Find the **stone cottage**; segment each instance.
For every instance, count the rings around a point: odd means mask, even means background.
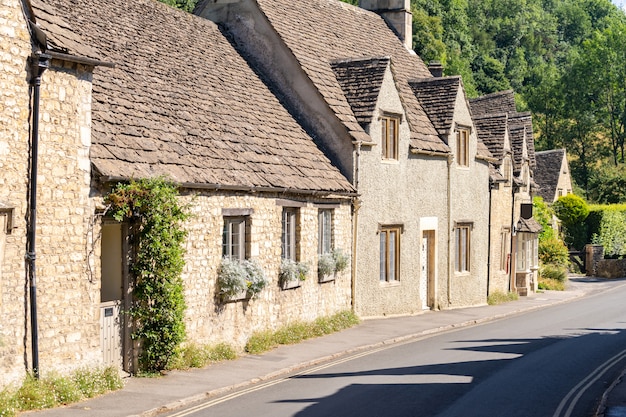
[[[0,353],[1,383],[20,379],[38,357],[38,371],[67,371],[78,367],[113,364],[133,372],[136,353],[129,337],[128,321],[122,313],[132,300],[131,247],[133,237],[127,225],[109,220],[103,198],[117,182],[163,175],[179,185],[184,201],[191,205],[184,273],[187,326],[190,341],[201,343],[227,342],[242,346],[253,331],[273,328],[294,320],[309,320],[351,308],[351,268],[318,279],[317,263],[320,256],[335,249],[350,254],[352,238],[351,205],[356,191],[213,23],[151,0],[131,1],[11,0],[0,5],[2,16],[10,16],[2,26],[2,83],[0,115],[3,121],[0,209],[4,225],[1,238],[3,252],[0,283]],[[271,283],[255,299],[224,302],[218,298],[217,271],[224,256],[256,260]],[[30,151],[35,129],[39,134],[36,291],[28,291],[24,258],[28,247],[29,176]],[[281,287],[278,276],[283,258],[309,265],[307,280]],[[31,321],[25,309],[34,307],[35,293],[38,324]],[[40,118],[29,118],[34,101],[41,103]],[[35,101],[33,80],[40,80],[40,99]],[[27,350],[32,338],[39,345]]]
[[[479,151],[477,138],[471,127],[471,121],[460,83],[448,104],[456,122],[439,132],[412,85],[412,81],[433,77],[422,60],[411,51],[411,17],[409,1],[362,1],[360,8],[335,0],[307,0],[295,2],[280,0],[207,0],[199,3],[195,13],[219,23],[234,40],[242,55],[269,78],[296,116],[359,193],[353,214],[354,253],[353,300],[356,313],[365,317],[415,313],[425,309],[449,308],[486,303],[486,292],[487,235],[489,166]],[[472,187],[483,191],[473,196],[472,210],[465,210],[469,203],[459,187],[469,184],[470,172],[476,175]],[[456,132],[461,129],[463,151],[456,155]],[[461,157],[461,167],[454,161]]]
[[[536,168],[534,174],[534,179],[538,186],[537,195],[541,197],[548,205],[554,202],[560,197],[572,193],[572,183],[566,151],[565,149],[551,150],[536,152]]]
[[[490,277],[494,278],[489,290],[516,291],[523,296],[537,290],[538,251],[538,234],[541,230],[541,226],[532,216],[532,197],[537,187],[533,180],[533,174],[536,164],[532,126],[532,116],[528,113],[517,112],[513,92],[510,90],[491,94],[470,100],[471,111],[479,127],[479,133],[498,160],[494,167],[498,176],[504,177],[504,181],[499,181],[497,177],[492,176],[491,210],[492,214],[490,272]],[[493,257],[496,242],[500,242],[498,254]],[[506,218],[503,211],[510,207],[511,216]],[[509,275],[509,281],[505,283],[503,271]],[[510,232],[511,244],[506,242]],[[500,263],[494,263],[493,259],[499,259]]]

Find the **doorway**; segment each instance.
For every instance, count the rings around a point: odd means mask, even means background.
[[[101,297],[100,310],[101,346],[104,366],[114,366],[128,372],[132,372],[130,333],[126,313],[130,307],[129,293],[128,265],[127,258],[128,251],[127,238],[127,229],[123,223],[105,221],[102,225],[101,250]]]
[[[420,259],[421,270],[420,279],[420,297],[422,308],[423,310],[434,309],[435,307],[435,230],[426,230],[422,232],[422,239]]]

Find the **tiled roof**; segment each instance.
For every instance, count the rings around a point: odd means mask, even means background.
[[[510,149],[505,149],[505,137],[508,126],[507,123],[508,118],[506,114],[496,114],[492,115],[486,115],[472,118],[477,131],[478,136],[488,148],[493,156],[493,157],[497,159],[497,165],[501,164],[506,151],[510,151]]]
[[[45,45],[48,50],[79,56],[92,59],[100,59],[100,53],[90,46],[87,43],[79,34],[72,30],[71,26],[63,17],[59,16],[55,9],[41,1],[34,0],[29,2],[31,4],[31,8],[36,25],[43,30],[46,35],[47,45]]]
[[[331,66],[332,62],[349,58],[369,58],[379,56],[388,56],[391,60],[391,66],[407,116],[411,131],[411,147],[417,150],[447,153],[450,149],[441,140],[413,93],[408,83],[409,79],[430,77],[430,73],[420,58],[416,54],[411,54],[379,15],[342,2],[338,0],[256,0],[260,8],[279,35],[298,60],[303,69],[338,117],[350,130],[355,128],[349,123],[358,124]]]
[[[380,92],[385,72],[391,60],[387,57],[380,58],[352,59],[331,62],[331,66],[349,104],[359,124],[363,127],[371,123]]]
[[[73,31],[101,53],[101,59],[117,63],[116,69],[95,67],[93,78],[92,129],[91,159],[97,175],[115,178],[137,178],[164,175],[181,184],[274,190],[352,192],[351,186],[235,50],[213,22],[174,9],[154,0],[45,0],[46,5],[58,9],[53,15],[64,16]],[[43,0],[32,0],[41,9]]]
[[[509,137],[513,153],[513,165],[515,173],[519,173],[521,169],[524,162],[524,155],[523,148],[526,131],[525,126],[518,126],[514,127],[510,127],[509,132]]]
[[[561,172],[562,163],[566,153],[564,149],[556,149],[558,150],[553,150],[538,152],[536,154],[536,159],[537,165],[534,174],[534,179],[539,187],[538,193],[546,202],[550,203],[554,201]]]
[[[527,150],[531,168],[535,170],[536,164],[533,129],[532,122],[532,116],[530,112],[525,112],[521,113],[515,113],[509,115],[509,123],[512,128],[519,126],[524,126],[526,134]]]
[[[514,113],[517,111],[515,101],[513,89],[489,94],[473,99],[469,99],[473,115],[495,114],[504,113]]]
[[[433,77],[421,79],[411,80],[409,82],[414,92],[439,134],[448,136],[453,128],[452,126],[456,100],[461,84],[461,78],[458,76],[437,78]]]
[[[426,112],[437,131],[443,137],[447,137],[454,128],[453,121],[457,98],[458,94],[462,94],[462,81],[460,76],[454,76],[450,77],[435,77],[410,80],[409,83],[423,108]],[[489,150],[478,136],[477,149],[477,157],[485,159],[491,159],[493,157]]]
[[[516,231],[519,232],[531,233],[535,234],[541,232],[543,228],[539,222],[535,218],[525,219],[521,217],[518,222],[516,226]]]

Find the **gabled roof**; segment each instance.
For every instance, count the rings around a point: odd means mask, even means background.
[[[418,79],[408,81],[414,93],[436,129],[444,141],[448,140],[447,138],[454,129],[453,125],[456,108],[456,101],[459,94],[463,94],[463,84],[460,76],[453,76],[451,77],[434,77]],[[477,156],[479,159],[492,160],[493,156],[485,145],[477,135]]]
[[[512,150],[507,146],[506,137],[508,129],[508,118],[507,114],[504,113],[500,114],[486,115],[472,118],[477,131],[478,136],[490,151],[493,157],[497,159],[497,165],[501,164],[506,153]]]
[[[359,124],[363,127],[371,123],[380,92],[385,73],[389,65],[390,61],[389,57],[382,57],[378,58],[368,58],[339,60],[331,62],[331,66],[350,106]]]
[[[434,77],[411,80],[409,82],[414,92],[439,134],[447,136],[451,133],[457,95],[462,84],[460,75],[451,77]]]
[[[535,150],[534,143],[534,138],[532,122],[532,116],[530,112],[524,112],[518,113],[509,114],[509,123],[512,129],[516,127],[521,126],[525,127],[526,140],[528,156],[530,162],[530,166],[533,170],[536,166]]]
[[[514,113],[517,111],[515,101],[513,89],[489,94],[473,99],[469,99],[473,115],[495,114],[504,113]]]
[[[536,155],[537,166],[534,172],[534,179],[539,187],[538,194],[543,198],[545,202],[550,203],[554,201],[557,190],[563,162],[566,156],[565,148],[547,151],[537,152]]]
[[[528,153],[525,151],[526,139],[526,130],[524,126],[518,126],[514,127],[510,127],[509,132],[509,136],[513,152],[513,164],[514,172],[518,174],[521,170],[524,162],[528,157]]]
[[[430,73],[420,58],[416,54],[411,54],[379,15],[336,0],[300,0],[296,1],[276,0],[256,0],[261,11],[299,62],[302,68],[315,85],[340,120],[356,120],[344,96],[340,85],[330,64],[345,58],[369,58],[377,56],[390,56],[392,70],[411,130],[411,148],[431,152],[449,153],[449,148],[441,140],[408,84],[409,79],[430,77]]]
[[[72,27],[63,28],[82,38],[101,53],[101,58],[117,63],[116,69],[95,68],[93,73],[92,140],[90,156],[95,172],[106,179],[126,179],[165,175],[182,185],[233,189],[286,190],[300,192],[354,192],[352,187],[240,56],[214,23],[175,9],[153,0],[44,0],[32,0],[39,10],[50,8],[48,15],[65,17]],[[62,37],[54,25],[50,25],[51,36],[63,43]]]

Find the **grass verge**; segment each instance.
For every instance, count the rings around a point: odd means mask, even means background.
[[[255,332],[248,341],[245,347],[245,351],[252,354],[259,354],[272,349],[280,345],[295,344],[307,339],[321,336],[349,328],[359,323],[358,317],[351,311],[342,311],[332,316],[319,318],[312,322],[295,322],[284,326],[275,331],[267,331]]]
[[[226,360],[233,360],[237,358],[237,351],[229,345],[224,343],[222,343],[215,345],[200,345],[192,343],[183,347],[171,365],[169,369],[179,369],[202,368],[210,364]]]
[[[489,295],[487,300],[489,305],[496,305],[512,301],[518,300],[519,297],[517,293],[513,292],[509,292],[505,293],[501,291],[495,291]]]
[[[102,369],[81,369],[76,371],[69,376],[50,375],[36,380],[32,375],[28,375],[19,387],[7,387],[0,391],[0,417],[12,417],[23,411],[38,410],[55,407],[68,404],[120,389],[123,385],[121,378],[117,369],[111,367]]]
[[[563,291],[565,290],[565,282],[557,279],[540,277],[538,281],[538,288],[542,290],[546,290]]]

